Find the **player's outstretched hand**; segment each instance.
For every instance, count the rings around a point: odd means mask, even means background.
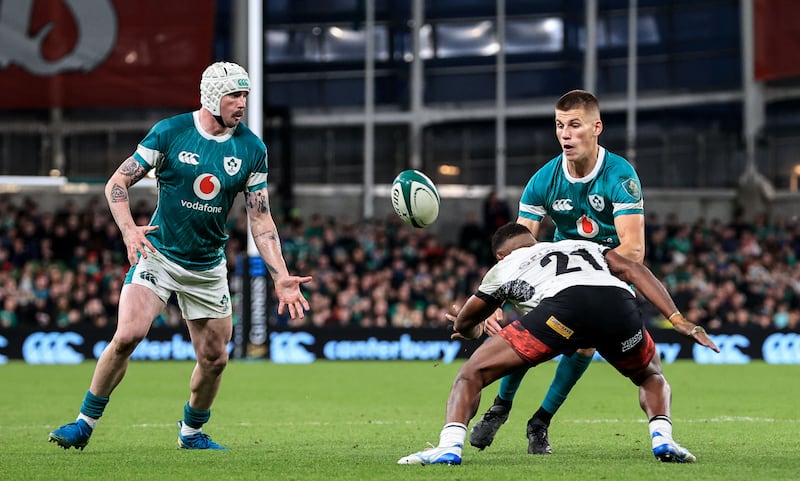
[[[691,338],[696,342],[713,350],[718,353],[720,352],[719,348],[716,345],[710,338],[705,330],[702,326],[696,325],[689,321],[679,312],[675,312],[667,318],[672,324],[676,331]]]
[[[698,343],[711,349],[718,353],[721,351],[710,338],[703,327],[699,326],[694,326],[691,331],[689,335]]]
[[[278,313],[281,314],[287,309],[292,319],[304,318],[304,312],[310,309],[310,305],[301,292],[300,285],[311,281],[313,276],[296,276],[290,275],[277,280],[275,284],[276,295],[278,299]]]

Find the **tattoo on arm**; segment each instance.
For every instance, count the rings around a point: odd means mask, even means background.
[[[280,240],[279,236],[275,230],[267,230],[260,232],[255,232],[252,234],[254,240],[257,244],[261,241],[265,242],[269,242],[271,241],[277,243],[279,253],[281,248]],[[275,274],[279,272],[278,269],[265,259],[265,265],[271,274]]]
[[[247,192],[245,195],[245,200],[246,204],[249,209],[255,209],[257,213],[264,214],[269,213],[269,204],[268,197],[261,191],[256,191],[254,192]]]
[[[110,196],[110,201],[113,203],[125,202],[129,202],[128,191],[124,188],[118,184],[114,184],[111,189]]]
[[[146,173],[144,168],[135,160],[131,157],[129,158],[122,164],[118,170],[120,174],[131,178],[131,185],[133,185],[144,177]]]
[[[245,192],[245,201],[247,209],[255,214],[264,215],[270,215],[268,192],[265,188],[254,192]],[[280,255],[281,243],[277,230],[268,226],[265,230],[260,230],[256,232],[252,232],[253,238],[257,245],[261,244],[266,249],[266,243],[273,242],[277,245],[277,251]],[[266,267],[272,276],[280,272],[276,266],[264,259]]]
[[[279,240],[276,232],[271,230],[267,231],[266,231],[255,233],[253,233],[253,237],[257,240],[258,239],[266,236],[266,240],[270,242],[270,240],[279,242]]]

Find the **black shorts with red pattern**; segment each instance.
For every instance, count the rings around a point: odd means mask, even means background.
[[[560,354],[571,355],[576,349],[595,347],[602,356],[627,378],[647,366],[655,353],[654,342],[644,326],[634,297],[630,292],[617,287],[575,286],[563,290],[554,297],[545,299],[534,309],[519,320],[512,322],[500,331],[500,335],[506,340],[519,356],[533,366],[551,359]]]

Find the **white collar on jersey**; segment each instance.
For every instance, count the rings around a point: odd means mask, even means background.
[[[194,124],[197,131],[202,137],[208,140],[213,140],[219,143],[224,142],[231,138],[234,129],[227,129],[226,133],[216,136],[209,133],[202,128],[200,121],[200,110],[192,112]]]
[[[571,175],[568,169],[567,159],[562,155],[562,169],[567,180],[572,183],[588,183],[596,177],[605,159],[606,150],[601,146],[599,146],[597,161],[594,167],[590,173],[583,177],[578,178]]]

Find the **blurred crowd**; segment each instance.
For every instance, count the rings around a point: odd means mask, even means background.
[[[426,327],[447,326],[445,315],[453,304],[460,305],[473,293],[492,261],[488,239],[497,226],[513,219],[507,206],[495,202],[484,205],[484,211],[467,217],[455,242],[442,242],[428,230],[409,228],[394,215],[384,219],[351,223],[316,215],[277,217],[286,262],[293,274],[314,276],[314,280],[303,287],[312,307],[304,319],[292,320],[271,310],[270,324],[281,326]],[[662,219],[650,214],[646,222],[646,262],[669,289],[686,318],[712,329],[727,325],[744,325],[797,330],[800,326],[800,221],[760,216],[755,222],[723,222],[699,219],[693,223],[680,223],[674,214]],[[64,328],[81,323],[101,327],[114,323],[121,285],[128,268],[123,241],[103,199],[93,199],[80,207],[69,201],[51,211],[43,211],[32,198],[0,197],[0,329],[22,325]],[[229,220],[230,239],[226,253],[230,276],[237,274],[237,264],[245,261],[247,219],[243,209]],[[177,326],[183,322],[173,299],[153,325]],[[147,224],[152,207],[140,202],[133,209],[138,224]],[[660,324],[664,320],[642,300],[649,323]],[[552,225],[543,224],[543,241],[552,234]],[[509,319],[517,314],[508,310]]]

